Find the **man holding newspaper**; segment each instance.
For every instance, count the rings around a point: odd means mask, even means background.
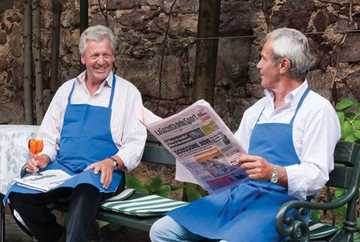
[[[281,241],[281,237],[276,229],[275,216],[280,206],[285,202],[296,199],[302,199],[315,194],[324,186],[329,177],[329,173],[333,168],[333,152],[340,135],[340,125],[336,114],[331,104],[325,99],[309,89],[308,83],[305,77],[312,65],[314,59],[310,53],[308,40],[302,33],[294,29],[282,28],[273,31],[267,35],[261,54],[261,59],[257,65],[261,76],[261,84],[265,91],[265,96],[248,109],[245,113],[235,136],[246,153],[242,153],[236,163],[246,172],[247,176],[241,183],[237,183],[203,198],[195,201],[186,206],[174,210],[154,224],[150,232],[150,237],[153,242],[186,241],[198,241],[205,238],[214,239],[231,242],[248,242]]]
[[[35,173],[40,170],[41,174],[38,180],[47,176],[54,176],[49,171],[62,171],[70,176],[61,186],[47,192],[42,192],[14,184],[8,193],[12,207],[20,214],[26,226],[37,241],[42,242],[57,242],[65,231],[57,222],[47,205],[56,201],[61,198],[69,201],[69,218],[67,223],[66,236],[66,242],[88,242],[87,234],[91,224],[95,222],[98,207],[101,201],[113,194],[124,182],[123,171],[134,169],[140,162],[146,138],[146,128],[139,122],[136,110],[140,110],[142,106],[141,94],[134,85],[116,75],[113,71],[116,45],[113,32],[105,26],[98,25],[87,28],[81,35],[79,46],[82,64],[86,65],[86,70],[78,76],[64,83],[56,93],[47,111],[40,127],[38,136],[44,140],[44,151],[26,162],[26,172]]]

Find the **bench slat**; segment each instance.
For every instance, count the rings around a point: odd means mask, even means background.
[[[149,231],[153,223],[161,217],[150,217],[148,218],[131,216],[123,214],[110,212],[111,211],[99,211],[97,218],[97,219],[111,223],[113,223],[128,227],[129,227],[147,232]]]
[[[155,144],[147,143],[145,147],[142,159],[142,161],[147,162],[155,163],[158,164],[171,165],[175,165],[175,159],[164,147],[159,144],[161,143]]]
[[[325,185],[332,187],[346,188],[346,189],[350,188],[352,180],[353,170],[353,168],[352,167],[340,166],[335,166],[334,170],[330,173],[330,177],[328,183]]]

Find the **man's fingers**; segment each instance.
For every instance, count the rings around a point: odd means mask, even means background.
[[[242,163],[240,166],[241,168],[246,170],[255,168],[260,167],[258,163],[256,162],[244,162],[246,163]]]
[[[28,161],[26,165],[26,170],[31,173],[37,172],[38,170],[37,161],[34,159],[32,159]]]
[[[104,188],[108,188],[109,184],[111,183],[112,175],[112,171],[109,169],[103,169],[101,172],[101,182]]]

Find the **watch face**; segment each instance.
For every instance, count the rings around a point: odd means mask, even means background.
[[[272,173],[271,180],[269,180],[273,183],[277,183],[278,181],[279,176],[278,171],[278,169],[274,167]]]

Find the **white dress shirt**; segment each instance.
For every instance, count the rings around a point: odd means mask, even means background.
[[[139,163],[141,159],[143,150],[147,135],[145,127],[139,121],[140,110],[142,110],[142,101],[141,94],[133,84],[117,76],[116,77],[116,84],[112,106],[111,122],[110,127],[111,133],[115,144],[119,150],[117,154],[124,162],[125,167],[129,171],[135,168]],[[113,73],[111,72],[104,82],[102,82],[98,90],[91,96],[85,84],[85,71],[79,75],[79,76],[64,83],[57,91],[52,100],[41,124],[38,135],[44,140],[44,146],[43,153],[49,156],[52,161],[55,160],[59,146],[61,130],[62,130],[65,111],[68,103],[68,96],[75,81],[75,85],[71,100],[71,104],[86,104],[98,106],[108,107],[110,99],[111,92]],[[94,122],[94,126],[98,125]]]
[[[288,194],[301,198],[316,194],[325,184],[328,180],[330,171],[334,168],[333,152],[336,144],[340,137],[340,125],[335,111],[329,101],[312,91],[310,91],[298,112],[293,124],[293,141],[295,150],[300,160],[300,164],[292,165],[285,167],[288,179]],[[243,118],[238,129],[235,134],[244,149],[248,151],[251,133],[262,110],[264,109],[258,123],[289,123],[294,114],[302,95],[308,87],[307,80],[297,88],[288,94],[285,98],[285,103],[281,108],[274,109],[273,94],[269,91],[265,90],[265,96],[244,112]]]

